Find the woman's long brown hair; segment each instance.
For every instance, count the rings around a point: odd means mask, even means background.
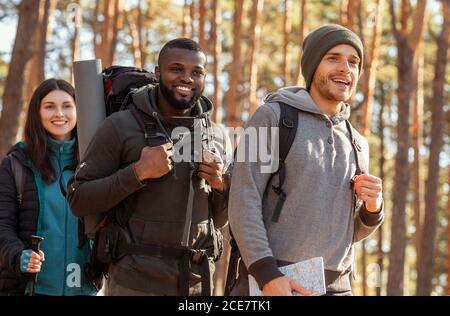
[[[51,163],[47,141],[47,133],[41,121],[40,112],[41,102],[44,97],[54,90],[61,90],[69,94],[75,100],[75,91],[71,84],[63,80],[51,78],[44,81],[37,87],[32,96],[29,104],[27,117],[24,129],[25,151],[28,157],[39,172],[41,177],[45,183],[49,183],[55,180],[55,171]],[[74,159],[75,163],[78,163],[78,141],[76,138],[74,153]],[[71,131],[71,136],[77,138],[76,127]]]

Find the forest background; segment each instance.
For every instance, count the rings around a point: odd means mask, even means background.
[[[263,96],[283,86],[303,84],[300,67],[301,43],[308,32],[326,23],[338,23],[355,31],[362,39],[365,46],[364,69],[357,92],[352,99],[352,123],[369,140],[371,151],[371,172],[384,180],[386,219],[381,229],[365,241],[357,245],[357,279],[353,282],[356,295],[450,295],[450,136],[450,73],[448,64],[450,35],[450,0],[228,0],[154,0],[75,0],[0,0],[0,159],[22,135],[27,104],[34,89],[45,78],[56,77],[72,81],[72,61],[99,58],[104,68],[112,64],[133,65],[153,71],[158,52],[166,41],[181,36],[194,38],[206,50],[208,57],[208,71],[205,95],[212,99],[215,105],[214,120],[230,127],[243,126],[259,105]],[[222,295],[227,255],[223,257],[216,274],[216,295]]]

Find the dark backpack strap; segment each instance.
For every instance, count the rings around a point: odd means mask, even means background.
[[[272,189],[278,196],[278,200],[272,217],[272,221],[277,222],[281,213],[282,208],[286,199],[286,194],[283,187],[286,175],[285,160],[289,152],[295,138],[298,127],[298,110],[284,103],[280,102],[279,137],[279,167],[277,171],[272,174],[271,178],[278,173],[279,178],[279,182],[278,186],[272,185]]]
[[[75,171],[77,167],[77,165],[69,165],[64,167],[59,178],[59,182],[60,190],[65,199],[67,195],[67,192],[64,187],[63,182],[63,173],[68,170]]]
[[[350,135],[351,145],[352,145],[355,157],[356,169],[356,175],[358,175],[362,173],[366,173],[368,172],[368,168],[364,159],[361,146],[357,140],[354,136],[354,131],[352,126],[349,121],[350,120],[346,120],[346,125]]]
[[[11,167],[14,177],[16,187],[18,203],[19,203],[19,208],[22,208],[24,190],[25,180],[25,175],[24,168],[20,162],[11,154],[8,156],[10,157]]]
[[[224,296],[230,296],[231,291],[233,288],[236,282],[237,278],[237,273],[239,265],[239,260],[241,257],[240,251],[233,235],[231,229],[229,229],[230,235],[230,256],[228,264],[227,276],[225,286],[224,292]]]

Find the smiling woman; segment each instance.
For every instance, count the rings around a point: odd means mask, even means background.
[[[40,108],[40,115],[42,123],[46,132],[50,134],[50,136],[57,140],[63,141],[71,139],[71,132],[76,124],[76,110],[74,100],[72,96],[63,90],[54,90],[44,97],[42,100]]]
[[[0,295],[24,295],[29,274],[39,273],[36,284],[30,287],[30,292],[42,295],[92,295],[97,293],[92,284],[82,275],[90,254],[90,242],[78,242],[78,220],[72,213],[62,191],[67,190],[67,183],[78,161],[76,126],[76,112],[74,88],[65,80],[49,79],[41,83],[32,95],[28,110],[24,135],[25,141],[15,145],[2,162],[0,168],[0,226],[4,228],[0,232],[0,256],[5,259],[0,266]],[[29,249],[32,235],[42,236],[41,251],[35,251]],[[19,179],[17,170],[21,170],[22,175]]]

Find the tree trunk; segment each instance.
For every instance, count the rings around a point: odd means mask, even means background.
[[[434,269],[435,238],[436,232],[436,221],[437,205],[438,201],[437,197],[439,182],[439,156],[442,148],[443,138],[443,123],[444,113],[443,111],[445,103],[444,92],[448,50],[450,38],[450,6],[449,1],[442,1],[444,22],[442,30],[437,43],[438,46],[436,58],[435,75],[433,82],[433,95],[431,103],[432,113],[431,137],[430,150],[428,169],[428,176],[425,199],[426,209],[421,244],[421,256],[419,259],[419,267],[417,289],[417,295],[430,295],[432,288],[432,281]]]
[[[380,47],[383,22],[384,0],[377,0],[375,19],[372,34],[372,42],[371,42],[369,54],[367,54],[365,69],[362,76],[361,85],[361,91],[364,96],[363,102],[361,106],[362,113],[362,117],[360,131],[363,136],[368,137],[370,133],[370,129],[374,94],[376,79],[376,71],[378,67],[379,59],[379,51]]]
[[[153,13],[154,8],[151,1],[146,1],[146,8],[144,14],[139,9],[138,20],[138,29],[140,41],[140,48],[143,68],[146,66],[148,57],[149,38],[149,34],[151,30],[151,22],[154,17],[154,11]],[[144,20],[145,19],[146,23],[144,26]]]
[[[385,94],[384,89],[383,82],[380,82],[379,87],[380,85],[380,101],[379,124],[379,128],[378,128],[380,135],[380,151],[379,170],[379,174],[381,179],[385,179],[384,169],[385,161],[385,155],[384,132],[384,119],[383,117],[385,105]],[[383,246],[383,225],[378,228],[378,242],[377,261],[380,271],[381,275],[383,270],[383,261],[384,257]],[[380,283],[376,290],[376,295],[381,297],[382,283],[382,275],[380,276]],[[383,197],[384,195],[384,187],[383,189]]]
[[[358,1],[359,0],[345,0],[347,1],[342,1],[341,6],[341,20],[343,25],[349,29],[353,31],[354,31],[355,27],[355,19],[357,15]]]
[[[191,4],[190,5],[189,10],[191,25],[191,38],[194,38],[198,33],[195,27],[196,11],[195,0],[191,0]]]
[[[291,0],[284,0],[284,8],[283,31],[283,36],[284,40],[283,49],[283,78],[284,85],[287,86],[289,82],[290,73],[289,68],[290,70],[289,51],[289,44],[290,40],[289,39],[291,31],[292,26],[291,19],[291,15],[292,7]]]
[[[240,81],[241,64],[240,60],[241,50],[242,17],[243,5],[243,0],[235,0],[234,3],[235,10],[234,15],[233,37],[232,60],[231,69],[229,79],[229,88],[227,96],[227,126],[235,127],[241,124],[241,110],[238,105],[237,94],[238,84]]]
[[[4,156],[11,146],[15,143],[20,112],[23,106],[25,72],[26,67],[32,55],[32,50],[34,43],[35,32],[30,32],[30,30],[36,30],[38,23],[38,16],[36,13],[39,9],[39,1],[36,0],[32,1],[22,1],[18,8],[19,14],[17,29],[7,76],[5,84],[3,100],[3,106],[0,121],[0,158]]]
[[[299,34],[298,32],[299,40],[299,46],[302,47],[304,38],[306,33],[306,21],[305,21],[307,6],[307,1],[305,0],[301,0],[300,5],[300,15]],[[301,50],[298,61],[298,71],[296,79],[296,84],[297,86],[301,86],[304,82],[303,83],[303,78],[301,70],[301,57],[303,52]]]
[[[96,53],[96,57],[101,59],[103,67],[110,67],[114,62],[114,57],[117,44],[117,38],[118,32],[122,27],[122,0],[103,0],[103,9],[102,13],[104,18],[101,29],[101,37],[95,40]],[[98,22],[95,15],[94,18],[93,29],[96,33],[98,26]],[[100,5],[97,1],[94,13],[100,9]]]
[[[108,49],[109,51],[109,44],[112,38],[111,27],[112,22],[111,21],[112,17],[114,13],[114,7],[113,2],[116,0],[103,0],[103,11],[102,11],[104,19],[102,25],[100,48],[99,57],[102,61],[103,68],[104,67],[112,66],[108,59],[109,54]]]
[[[101,43],[100,38],[101,40],[100,34],[98,17],[100,8],[100,4],[101,0],[95,0],[95,5],[93,13],[92,26],[93,36],[93,40],[94,54],[97,58],[101,58]]]
[[[349,0],[341,0],[340,7],[340,24],[346,26],[348,22],[348,6]]]
[[[211,24],[212,28],[211,29],[212,49],[213,59],[213,72],[214,88],[213,101],[214,107],[213,118],[216,123],[222,123],[222,114],[223,110],[222,101],[223,96],[222,93],[221,81],[222,71],[220,65],[220,60],[222,52],[221,32],[222,20],[221,0],[217,0],[212,2],[212,16],[213,20]]]
[[[73,32],[71,42],[71,54],[72,66],[74,61],[79,60],[80,55],[80,51],[79,38],[80,29],[82,25],[82,15],[80,6],[80,2],[79,0],[75,0],[73,10],[74,8],[73,23]],[[74,66],[70,67],[71,72],[70,77],[72,81],[73,82],[74,82],[73,77],[73,67]]]
[[[398,92],[397,91],[398,105],[397,142],[397,152],[395,160],[395,169],[391,237],[391,248],[389,258],[389,272],[387,290],[387,295],[403,295],[404,291],[405,258],[406,244],[406,212],[407,194],[409,182],[409,166],[408,153],[410,146],[410,109],[411,93],[413,86],[412,82],[413,74],[413,58],[416,47],[422,36],[422,31],[426,0],[418,0],[414,13],[412,30],[409,34],[405,33],[403,29],[404,22],[408,17],[402,13],[402,32],[397,31],[393,0],[390,0],[390,7],[393,32],[396,40],[398,53],[397,60]]]
[[[447,215],[448,213],[447,220],[447,257],[446,262],[447,280],[444,292],[444,295],[449,296],[450,294],[450,199],[448,196],[447,199]],[[448,183],[450,183],[450,168],[448,168]]]
[[[411,79],[413,74],[412,68],[413,52],[404,37],[398,46],[398,62],[397,60],[399,86],[398,91],[398,113],[397,136],[397,152],[395,162],[394,195],[391,232],[391,249],[389,259],[389,273],[387,295],[403,295],[404,270],[406,241],[406,210],[406,197],[409,181],[409,171],[408,152],[410,145],[409,121],[410,113],[410,98],[412,87]]]
[[[261,27],[259,21],[263,13],[264,5],[264,0],[255,0],[252,4],[251,26],[253,30],[251,34],[249,42],[250,56],[249,65],[250,63],[249,81],[250,79],[249,98],[249,115],[251,116],[256,110],[258,106],[257,92],[258,74],[258,60],[260,43]]]
[[[205,30],[206,11],[205,6],[205,0],[199,0],[199,42],[200,48],[201,46],[206,53],[207,49],[208,51],[206,43]]]
[[[27,111],[27,104],[30,100],[33,93],[36,88],[45,78],[44,70],[45,66],[46,44],[52,33],[52,28],[49,22],[51,21],[56,4],[56,0],[46,0],[40,2],[38,24],[35,35],[35,48],[32,52],[33,56],[27,66],[29,70],[24,71],[28,74],[28,78],[26,79],[27,91],[24,99],[25,103],[23,110]]]
[[[183,8],[182,13],[182,33],[181,31],[182,37],[189,37],[187,29],[190,24],[189,7],[188,0],[184,0]]]
[[[422,137],[423,129],[423,111],[424,103],[423,86],[424,64],[424,51],[423,42],[421,42],[417,49],[414,65],[414,85],[412,97],[413,107],[412,145],[414,152],[414,159],[411,170],[412,180],[413,204],[414,214],[415,234],[416,262],[416,270],[418,270],[419,257],[421,257],[420,248],[421,233],[423,225],[424,215],[424,205],[423,200],[424,196],[423,189],[423,182],[421,178],[422,172],[422,164],[421,160],[420,149],[423,143]]]
[[[134,17],[131,10],[130,11],[125,13],[126,18],[129,26],[131,34],[133,51],[134,61],[135,66],[139,68],[143,68],[143,62],[142,58],[141,51],[142,46],[140,38],[140,33],[138,29],[137,23],[135,22]],[[140,6],[139,5],[136,9],[138,11],[142,10]]]
[[[112,31],[111,41],[108,46],[108,65],[110,65],[114,64],[116,47],[118,42],[118,32],[122,27],[122,17],[123,5],[122,0],[115,0],[114,5],[114,10],[112,24],[112,28],[111,33]]]

